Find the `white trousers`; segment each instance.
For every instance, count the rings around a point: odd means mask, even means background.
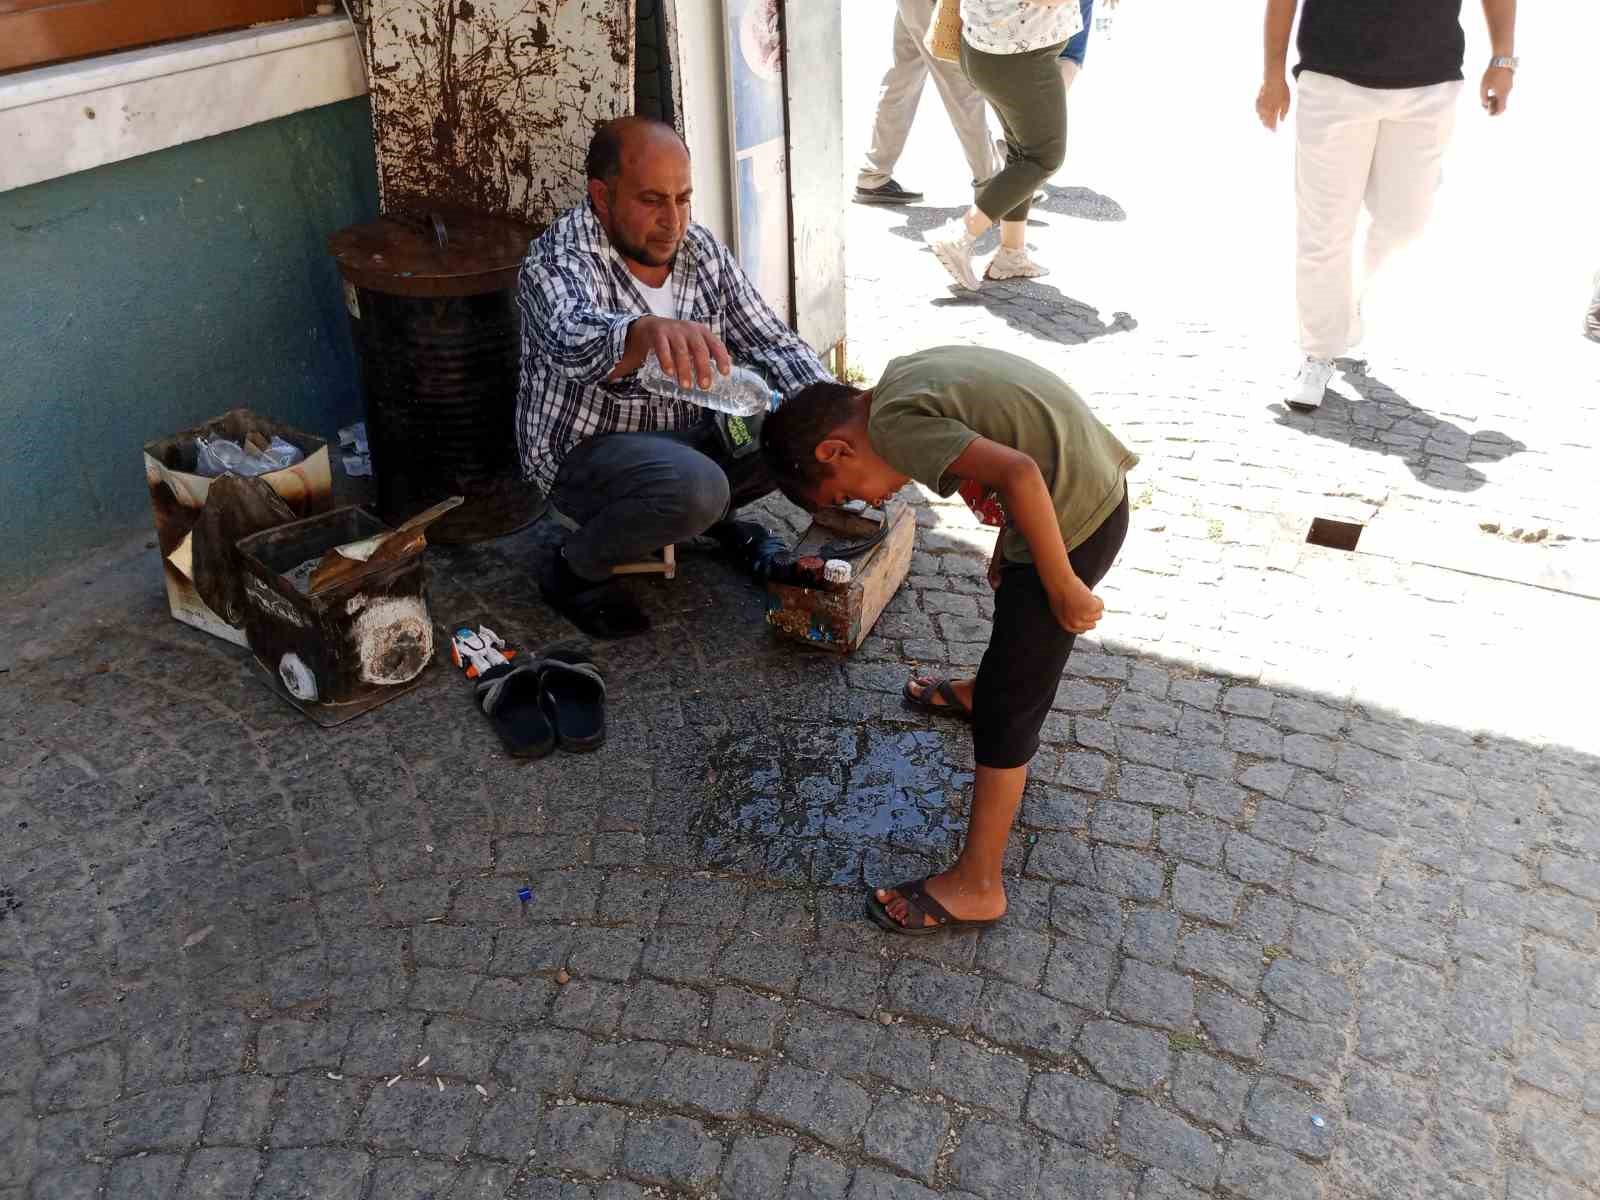
[[[1403,90],[1361,87],[1331,76],[1305,70],[1299,77],[1296,125],[1297,301],[1302,350],[1309,356],[1332,359],[1351,347],[1358,294],[1352,277],[1354,240],[1363,201],[1371,219],[1364,250],[1360,287],[1364,289],[1391,255],[1423,231],[1442,175],[1442,160],[1453,129],[1461,81]]]
[[[883,77],[870,145],[858,177],[858,187],[875,188],[888,181],[906,143],[926,79],[931,75],[962,147],[975,181],[987,181],[1004,165],[988,127],[986,103],[956,63],[946,62],[929,56],[922,42],[934,12],[935,0],[898,0],[893,40],[893,65]]]

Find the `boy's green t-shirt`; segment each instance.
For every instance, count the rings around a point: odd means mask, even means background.
[[[956,492],[960,481],[947,473],[952,462],[979,436],[1023,452],[1036,460],[1053,501],[1065,545],[1070,552],[1092,535],[1124,498],[1126,472],[1139,461],[1093,414],[1079,395],[1055,374],[1017,355],[979,347],[947,345],[892,359],[874,390],[867,431],[874,450],[894,467],[946,497]],[[1002,533],[1001,552],[1007,561],[1028,562],[1033,558],[1021,533],[1009,525]]]

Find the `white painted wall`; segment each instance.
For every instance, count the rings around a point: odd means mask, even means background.
[[[721,0],[674,0],[675,18],[673,28],[677,43],[673,66],[680,86],[684,135],[691,152],[695,218],[726,244],[731,244],[733,233],[732,193],[725,44]]]

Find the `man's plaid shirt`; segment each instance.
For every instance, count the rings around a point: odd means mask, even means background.
[[[660,399],[644,390],[631,375],[614,382],[604,381],[623,353],[626,334],[634,320],[651,313],[647,303],[587,202],[561,216],[531,246],[520,272],[518,298],[522,328],[521,374],[517,410],[517,431],[523,474],[548,491],[565,456],[581,441],[605,433],[686,429],[705,419],[708,411],[696,405]],[[810,348],[774,314],[732,256],[703,226],[690,224],[669,281],[679,318],[704,324],[724,342],[736,364],[762,367],[777,391],[787,397],[808,384],[833,378]]]

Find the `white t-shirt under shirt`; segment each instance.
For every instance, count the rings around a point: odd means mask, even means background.
[[[671,274],[661,287],[649,287],[635,276],[634,282],[652,314],[665,319],[677,319],[676,305],[673,294],[673,280]]]
[[[1000,55],[1018,54],[1065,43],[1082,29],[1082,17],[1078,0],[1067,0],[1057,5],[1042,5],[1029,0],[960,0],[963,39],[974,49],[984,53]]]

